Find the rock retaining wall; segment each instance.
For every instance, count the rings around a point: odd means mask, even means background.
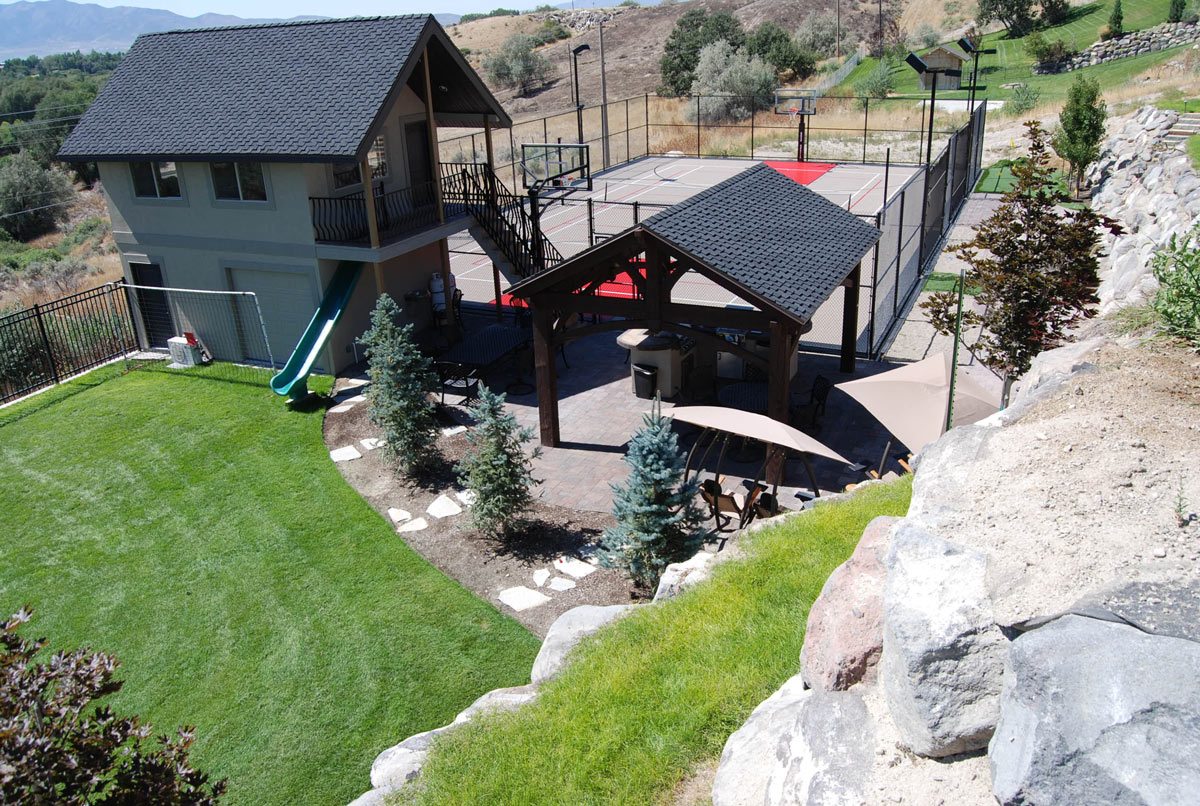
[[[1165,23],[1149,28],[1128,33],[1118,38],[1098,42],[1063,61],[1036,64],[1033,68],[1033,74],[1054,74],[1070,71],[1192,43],[1200,40],[1200,23]]]
[[[1101,259],[1099,295],[1101,313],[1106,315],[1118,307],[1147,302],[1158,288],[1151,265],[1153,255],[1168,244],[1172,236],[1183,236],[1200,214],[1200,180],[1192,166],[1182,141],[1168,139],[1167,134],[1178,119],[1178,113],[1147,106],[1130,116],[1114,119],[1109,124],[1110,137],[1104,142],[1099,159],[1087,171],[1086,180],[1093,188],[1092,207],[1098,212],[1116,219],[1126,232],[1117,236],[1104,234],[1105,257]]]

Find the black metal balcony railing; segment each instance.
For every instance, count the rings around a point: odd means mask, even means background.
[[[438,224],[435,185],[433,181],[384,193],[377,190],[375,197],[376,221],[381,242],[389,240]],[[341,197],[310,197],[310,205],[316,240],[320,242],[362,245],[370,243],[366,203],[362,192]]]

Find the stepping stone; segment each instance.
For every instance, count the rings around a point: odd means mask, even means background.
[[[439,496],[431,503],[427,509],[427,513],[437,518],[444,518],[460,514],[462,511],[462,507],[448,496],[443,494]]]
[[[390,508],[386,511],[388,515],[394,523],[401,523],[412,519],[412,515],[406,510],[395,508]]]
[[[523,586],[509,588],[501,592],[498,597],[501,602],[515,611],[519,612],[540,606],[550,601],[549,597],[539,592]]]
[[[364,395],[359,394],[342,401],[345,405],[354,405],[360,403],[365,402],[366,399]]]
[[[561,592],[575,588],[577,583],[574,581],[560,577],[556,577],[550,581],[549,586],[552,590]]]
[[[476,495],[474,491],[468,490],[456,491],[455,496],[463,506],[470,507],[476,499]]]
[[[352,378],[346,379],[344,385],[350,388],[357,388],[371,384],[369,378],[361,377]]]
[[[328,413],[333,414],[338,414],[346,412],[350,410],[355,407],[351,404],[347,404],[343,403],[335,406],[330,409]]]
[[[370,451],[382,447],[385,443],[384,439],[371,437],[359,441],[364,449]]]
[[[552,574],[548,569],[539,569],[533,573],[533,581],[538,588],[543,587]]]
[[[399,526],[397,530],[398,533],[406,533],[420,531],[426,529],[428,524],[425,518],[421,517],[406,522]]]
[[[330,458],[335,462],[342,462],[349,461],[361,458],[361,453],[352,446],[348,446],[330,451]]]
[[[453,426],[454,427],[443,428],[441,432],[443,436],[448,437],[463,433],[467,431],[467,427],[463,425]]]
[[[559,557],[554,562],[554,567],[558,572],[577,579],[581,579],[595,572],[595,567],[581,560],[575,558]]]

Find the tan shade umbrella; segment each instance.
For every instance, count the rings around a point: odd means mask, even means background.
[[[918,362],[865,378],[841,383],[835,386],[859,402],[914,454],[940,436],[944,430],[951,375],[951,357],[947,354],[938,354]],[[960,372],[956,378],[953,426],[973,424],[997,411],[994,395]]]
[[[730,408],[711,406],[690,406],[676,408],[663,414],[678,421],[753,439],[783,447],[849,464],[848,460],[835,451],[791,426],[763,415]]]

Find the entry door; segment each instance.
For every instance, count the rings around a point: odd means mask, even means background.
[[[138,311],[142,322],[148,348],[167,349],[167,340],[175,335],[175,327],[166,293],[162,291],[154,291],[147,288],[139,288],[134,290]],[[151,263],[130,263],[130,269],[133,285],[161,288],[163,284],[161,266]]]
[[[430,158],[428,131],[426,123],[422,121],[405,124],[404,129],[405,143],[409,180],[413,188],[420,188],[434,179]]]

